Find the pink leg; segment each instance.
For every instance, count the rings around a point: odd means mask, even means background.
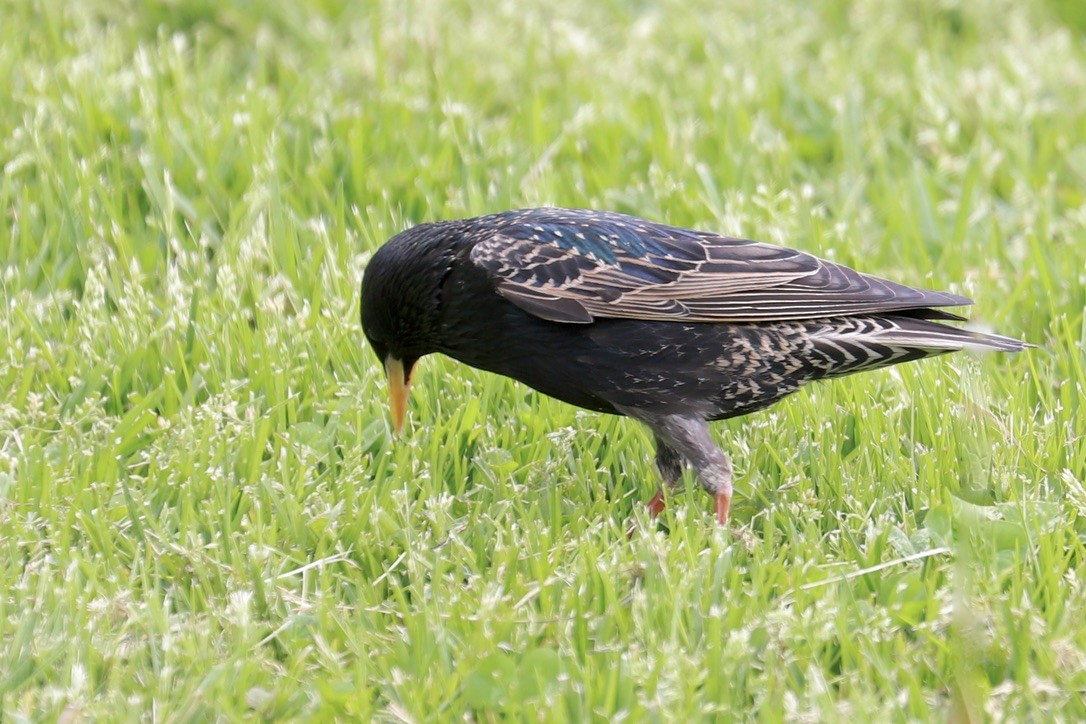
[[[722,526],[726,526],[728,522],[729,516],[731,497],[731,490],[715,494],[715,507],[718,523]]]
[[[650,516],[654,521],[665,508],[665,502],[662,490],[658,490],[657,492],[649,502],[647,506]],[[637,530],[637,526],[632,523],[626,532],[628,538],[632,538]]]
[[[654,519],[665,509],[665,500],[662,491],[659,489],[647,505],[651,517]]]

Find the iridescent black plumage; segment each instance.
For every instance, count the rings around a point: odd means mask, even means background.
[[[716,495],[718,516],[725,521],[731,493],[731,463],[710,438],[706,422],[745,414],[765,407],[810,381],[844,375],[970,347],[1016,352],[1025,346],[1014,339],[966,331],[935,322],[962,318],[935,308],[971,304],[968,298],[899,285],[790,249],[668,226],[609,212],[544,208],[417,226],[394,237],[373,257],[363,279],[362,318],[364,332],[387,369],[402,369],[405,384],[417,358],[438,351],[475,367],[512,377],[546,394],[587,409],[636,417],[652,428],[657,440],[657,464],[666,483],[676,484],[684,460],[694,467],[703,486]]]

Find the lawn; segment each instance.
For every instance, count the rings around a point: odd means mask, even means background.
[[[781,2],[506,0],[252,2],[205,0],[0,0],[0,719],[13,720],[385,719],[886,720],[1083,719],[1086,709],[1086,15],[1073,0]],[[358,292],[363,267],[378,244],[412,223],[543,204],[605,208],[797,247],[898,281],[971,295],[976,323],[1040,346],[1020,355],[959,355],[813,386],[769,410],[714,427],[738,473],[732,528],[722,531],[693,479],[654,526],[642,507],[657,485],[649,436],[632,421],[583,412],[435,355],[419,365],[406,435],[391,436],[382,369],[360,333]]]

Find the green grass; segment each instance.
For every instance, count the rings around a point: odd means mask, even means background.
[[[282,2],[0,0],[0,716],[6,720],[274,718],[496,719],[947,719],[1086,717],[1086,350],[1086,27],[1074,3],[1000,0],[773,4],[697,2]],[[434,357],[420,364],[407,436],[390,437],[381,370],[360,333],[357,295],[364,262],[381,242],[410,223],[547,203],[606,208],[796,246],[896,280],[971,294],[982,323],[1042,346],[1021,356],[955,356],[813,387],[768,411],[716,428],[738,471],[733,535],[714,526],[707,498],[691,480],[655,530],[641,508],[656,486],[649,438],[631,421],[580,412],[507,381]],[[631,517],[646,530],[627,540]]]

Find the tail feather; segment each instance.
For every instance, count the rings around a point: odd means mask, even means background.
[[[864,335],[873,341],[889,345],[936,351],[954,351],[966,349],[983,349],[1007,352],[1018,352],[1031,345],[1010,337],[954,327],[928,320],[906,317],[887,316],[870,318],[873,328]]]
[[[893,312],[894,318],[903,317],[928,320],[935,320],[964,322],[968,321],[967,318],[941,309],[931,308],[918,308],[898,311]]]
[[[812,368],[819,370],[815,377],[838,377],[965,349],[1017,352],[1032,346],[1012,338],[954,327],[917,316],[888,315],[884,316],[842,317],[807,323],[806,333],[810,346],[807,354]]]

